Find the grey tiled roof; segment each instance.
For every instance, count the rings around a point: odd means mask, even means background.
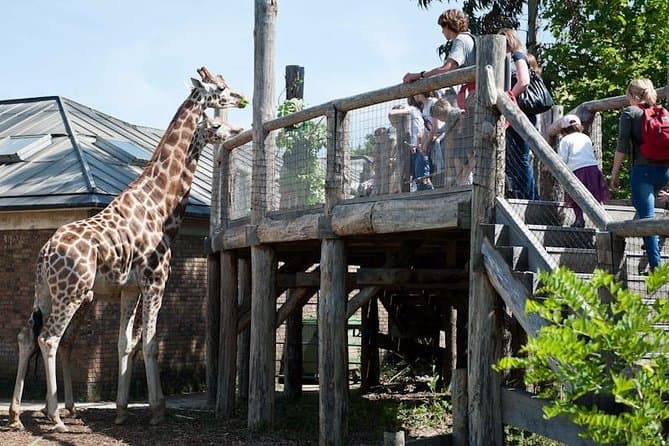
[[[143,167],[132,155],[122,150],[114,150],[104,141],[118,141],[120,145],[128,143],[152,153],[162,137],[163,130],[133,125],[63,97],[50,96],[22,99],[0,100],[0,139],[34,136],[39,143],[17,160],[0,159],[0,210],[37,209],[104,206],[129,185],[140,173]],[[201,156],[189,198],[188,215],[208,216],[211,193],[213,156],[211,147],[207,147]]]

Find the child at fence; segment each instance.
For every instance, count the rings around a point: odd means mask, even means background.
[[[561,118],[560,125],[562,138],[559,145],[558,153],[567,166],[581,182],[591,193],[595,199],[601,203],[609,199],[609,193],[608,186],[599,166],[594,154],[592,142],[589,136],[583,133],[583,128],[580,120],[577,115],[569,114]],[[573,209],[575,216],[575,220],[571,227],[585,227],[585,222],[582,210],[569,195],[565,195],[565,204]]]

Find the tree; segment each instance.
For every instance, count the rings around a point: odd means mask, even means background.
[[[637,0],[612,2],[608,0],[545,0],[542,15],[548,22],[547,28],[555,41],[545,45],[542,55],[545,67],[542,75],[553,87],[557,101],[568,110],[586,101],[625,94],[625,88],[630,80],[637,77],[648,77],[657,86],[665,85],[669,60],[666,43],[669,39],[669,10],[665,0]],[[609,173],[617,135],[617,113],[603,114],[604,171]]]
[[[282,156],[283,160],[279,182],[282,208],[319,204],[324,202],[325,197],[324,193],[325,173],[324,166],[319,162],[318,154],[327,144],[327,131],[325,123],[321,119],[302,122],[290,128],[286,128],[279,131],[276,140],[277,147],[283,152]],[[285,100],[278,108],[278,116],[281,117],[302,110],[304,106],[303,100],[296,98]]]
[[[520,24],[519,17],[522,11],[522,7],[525,2],[524,0],[464,0],[462,10],[470,17],[470,28],[473,34],[479,35],[488,34],[496,34],[500,29],[505,27],[514,29],[518,28]],[[418,6],[422,8],[427,8],[432,4],[433,0],[417,0]],[[448,4],[451,0],[446,0]],[[444,0],[437,0],[441,2]]]

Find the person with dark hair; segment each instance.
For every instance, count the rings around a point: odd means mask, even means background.
[[[576,115],[568,114],[561,118],[560,125],[562,138],[559,145],[558,154],[572,172],[591,193],[598,202],[602,203],[609,198],[608,186],[594,154],[592,141],[589,136],[584,133],[580,119]],[[585,222],[582,210],[570,196],[565,195],[565,204],[574,209],[575,220],[571,227],[585,227]]]
[[[629,83],[626,93],[630,106],[624,108],[620,115],[618,140],[611,173],[610,185],[612,190],[617,190],[619,186],[619,174],[622,164],[626,157],[630,157],[632,164],[630,175],[632,202],[639,219],[654,218],[655,197],[669,182],[669,161],[653,161],[644,157],[639,148],[642,142],[641,131],[644,109],[655,105],[657,100],[657,93],[651,80],[643,78],[636,78]],[[658,236],[648,236],[643,237],[650,270],[654,269],[660,264],[661,258]]]
[[[439,17],[437,23],[441,27],[443,35],[451,44],[450,50],[444,62],[441,66],[432,69],[419,72],[409,72],[404,75],[403,82],[408,83],[427,77],[448,72],[455,69],[475,65],[476,61],[475,42],[474,36],[468,32],[469,25],[469,21],[467,17],[461,10],[455,9],[447,9]],[[474,82],[469,83],[461,86],[457,99],[459,108],[464,109],[466,96],[474,91]]]
[[[506,196],[510,198],[532,199],[538,199],[533,171],[531,163],[530,146],[510,125],[506,130],[506,142],[505,165],[507,184]],[[530,77],[527,57],[515,31],[508,28],[502,28],[498,34],[505,36],[508,61],[508,72],[505,78],[505,88],[513,97],[517,97],[523,93],[530,83]],[[526,115],[532,124],[536,126],[536,115]]]

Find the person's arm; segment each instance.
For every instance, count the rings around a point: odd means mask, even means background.
[[[613,190],[618,190],[619,186],[619,174],[622,164],[626,157],[625,153],[616,150],[614,157],[612,169],[611,173],[610,188]]]
[[[516,83],[513,85],[511,90],[514,96],[517,97],[524,92],[528,85],[530,81],[529,70],[526,60],[522,58],[518,58],[520,59],[515,60],[516,74]]]
[[[570,148],[570,144],[568,142],[564,137],[560,142],[558,150],[558,154],[564,163],[567,164],[569,159]]]
[[[432,69],[419,72],[416,73],[412,72],[406,73],[403,78],[403,83],[408,83],[413,82],[420,79],[448,72],[454,69],[459,68],[457,62],[449,58],[441,67],[437,67]]]

